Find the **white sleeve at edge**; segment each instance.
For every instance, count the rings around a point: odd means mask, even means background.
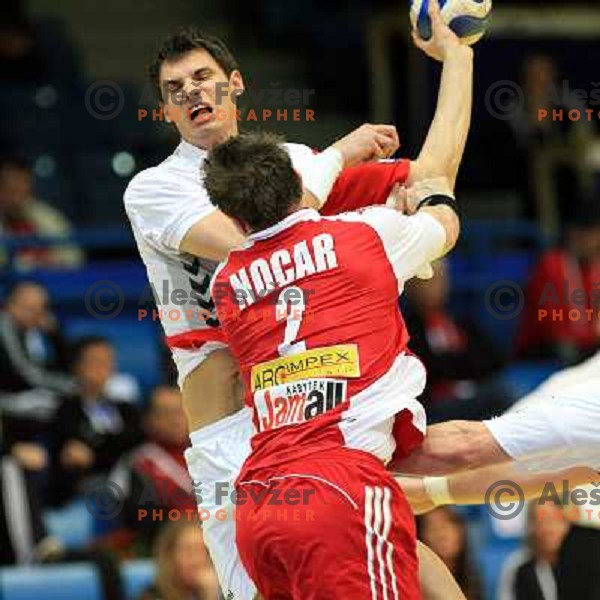
[[[373,227],[378,233],[383,243],[387,255],[393,267],[397,280],[402,283],[421,273],[430,263],[441,256],[446,242],[446,234],[442,225],[432,216],[426,213],[418,213],[411,216],[407,216],[394,209],[383,207],[371,207],[361,212],[362,219]]]

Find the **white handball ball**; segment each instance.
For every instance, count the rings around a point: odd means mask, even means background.
[[[438,0],[440,4],[442,19],[464,43],[471,45],[479,41],[486,31],[492,6],[492,0]],[[410,0],[410,17],[412,25],[424,40],[428,40],[431,36],[431,22],[428,14],[429,0]]]

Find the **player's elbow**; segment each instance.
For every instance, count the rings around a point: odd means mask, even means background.
[[[451,207],[443,205],[436,205],[438,206],[426,207],[422,210],[429,213],[440,224],[444,231],[445,235],[445,241],[442,253],[443,256],[453,249],[457,242],[460,234],[460,220],[456,212]]]
[[[458,240],[460,233],[460,221],[458,217],[454,211],[450,211],[451,213],[448,217],[447,221],[445,224],[446,241],[444,249],[444,254],[446,254],[452,250],[455,246]]]

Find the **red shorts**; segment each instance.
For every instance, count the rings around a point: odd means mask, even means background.
[[[265,600],[307,600],[364,599],[415,600],[420,599],[414,518],[403,492],[378,459],[362,451],[340,448],[272,468],[243,473],[236,485],[238,494],[236,515],[237,543],[243,564]]]

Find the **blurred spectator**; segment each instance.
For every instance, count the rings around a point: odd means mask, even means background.
[[[520,91],[507,100],[492,99],[492,106],[499,110],[501,104],[502,118],[483,120],[481,129],[474,132],[478,151],[472,154],[466,162],[469,180],[484,188],[496,188],[503,185],[509,190],[518,192],[523,203],[524,216],[537,218],[547,234],[558,234],[561,224],[571,215],[574,208],[573,197],[582,194],[585,178],[585,158],[594,137],[594,124],[587,121],[584,110],[590,108],[580,101],[561,77],[555,59],[545,54],[532,54],[525,57],[521,69]],[[569,119],[569,110],[580,110],[582,117],[578,121]],[[496,166],[502,164],[502,177],[498,178]]]
[[[569,530],[569,521],[563,517],[562,509],[551,502],[540,503],[532,502],[529,508],[527,546],[526,550],[519,550],[509,557],[503,568],[498,595],[498,600],[557,600],[558,594],[556,571],[561,546]]]
[[[582,193],[582,167],[586,150],[593,137],[593,125],[583,118],[578,121],[573,121],[566,117],[558,120],[553,117],[553,111],[562,111],[566,116],[573,108],[582,112],[588,107],[573,95],[561,79],[554,59],[547,55],[535,54],[526,58],[523,67],[523,88],[525,103],[509,122],[513,126],[516,142],[528,145],[529,178],[529,196],[535,204],[538,217],[547,231],[558,233],[560,224],[570,217],[574,208],[573,195],[578,196]]]
[[[0,565],[23,565],[91,561],[96,567],[106,600],[122,600],[123,596],[119,570],[115,562],[103,551],[74,550],[66,549],[59,540],[50,536],[45,527],[37,487],[31,476],[21,463],[19,457],[13,454],[0,455]]]
[[[517,338],[517,355],[527,358],[558,358],[566,364],[573,364],[593,353],[599,346],[598,336],[595,330],[597,312],[600,307],[600,293],[597,287],[600,280],[600,204],[596,198],[582,205],[575,220],[569,226],[563,244],[549,250],[542,255],[530,278],[526,294],[526,301]],[[595,313],[591,319],[585,311],[593,309]]]
[[[471,564],[468,547],[467,528],[463,519],[454,509],[447,507],[440,507],[429,513],[418,518],[418,525],[419,539],[433,550],[446,565],[456,580],[468,600],[478,600],[483,597],[478,578]]]
[[[508,389],[497,376],[505,364],[503,357],[491,340],[471,321],[455,319],[448,310],[450,283],[447,266],[442,260],[434,264],[434,278],[427,280],[413,280],[407,287],[410,311],[407,323],[411,338],[410,349],[421,359],[427,370],[427,387],[422,399],[426,407],[429,420],[433,422],[451,419],[481,419],[497,415],[509,406],[513,399]]]
[[[155,583],[141,596],[140,600],[217,600],[219,596],[218,582],[207,551],[203,541],[201,529],[197,521],[184,519],[166,525],[157,539],[155,553],[157,573]]]
[[[600,515],[598,509],[598,502],[595,497],[598,487],[597,483],[585,486],[588,500],[583,506],[580,501],[575,500],[575,489],[570,503],[564,507],[565,513],[564,517],[571,522],[571,527],[562,545],[556,570],[559,590],[559,600],[569,600],[579,598],[587,600],[600,600]]]
[[[59,549],[59,542],[48,537],[43,523],[38,491],[36,484],[28,474],[29,469],[22,464],[19,458],[12,453],[5,453],[0,458],[0,565],[25,564],[42,560]]]
[[[4,444],[10,448],[15,443],[36,441],[45,433],[58,405],[60,394],[74,393],[76,386],[74,379],[67,374],[67,355],[66,344],[56,320],[50,310],[48,294],[42,286],[36,283],[25,281],[17,284],[8,291],[4,311],[0,313],[0,413],[3,425]],[[30,446],[29,451],[21,446],[30,457],[29,467],[35,470],[45,467],[45,449]]]
[[[34,33],[33,29],[27,19],[22,8],[22,3],[13,0],[3,3],[2,14],[3,19],[0,25],[0,80],[4,83],[33,83],[46,81],[48,72],[46,58]]]
[[[71,233],[70,225],[64,216],[53,207],[34,197],[33,176],[30,166],[24,161],[15,157],[5,157],[0,159],[0,234],[9,235],[31,235],[65,237]],[[22,249],[17,252],[15,266],[21,269],[48,267],[77,267],[83,262],[83,254],[79,248],[70,244],[60,246]]]
[[[125,508],[125,523],[132,535],[126,536],[122,531],[119,537],[112,535],[112,541],[122,547],[135,544],[135,553],[139,556],[148,554],[155,535],[161,525],[161,521],[152,518],[153,511],[159,511],[166,516],[170,510],[180,511],[186,515],[196,513],[197,509],[192,483],[188,474],[183,453],[189,442],[186,417],[182,406],[181,395],[177,387],[159,386],[152,393],[144,420],[146,441],[121,460],[110,475],[110,479],[120,487],[126,499]],[[146,518],[140,517],[140,510],[145,510]]]
[[[114,348],[106,339],[99,337],[89,337],[80,341],[74,352],[73,372],[79,386],[79,393],[64,398],[57,412],[52,429],[52,467],[49,489],[49,500],[54,503],[65,502],[78,492],[91,476],[105,476],[121,456],[140,442],[141,436],[138,412],[132,405],[107,398],[105,392],[107,382],[115,370]]]

